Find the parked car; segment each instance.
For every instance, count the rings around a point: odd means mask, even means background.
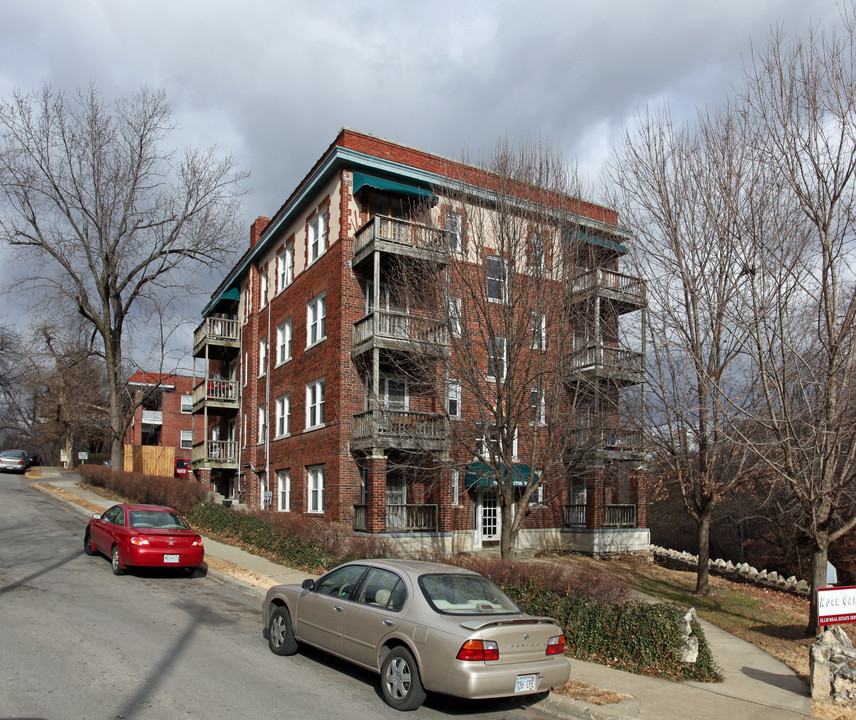
[[[31,467],[36,466],[40,466],[41,463],[39,454],[34,453],[30,453],[28,457],[28,465]]]
[[[190,461],[185,458],[179,457],[175,458],[174,467],[174,476],[178,478],[187,478],[192,477],[192,470]]]
[[[22,450],[7,450],[0,453],[0,471],[7,471],[24,473],[30,465],[28,453]]]
[[[292,655],[303,642],[380,674],[383,698],[391,707],[410,711],[422,705],[427,690],[472,699],[543,693],[567,683],[571,667],[564,655],[564,636],[561,628],[552,618],[527,616],[494,584],[476,572],[437,563],[397,560],[360,560],[341,565],[317,579],[306,579],[302,585],[278,585],[268,590],[263,607],[264,632],[272,652],[279,655]]]
[[[191,574],[202,562],[204,555],[203,543],[199,534],[195,532],[181,515],[169,507],[150,505],[116,504],[103,514],[94,514],[84,532],[84,550],[88,555],[103,554],[111,559],[113,574],[120,575],[130,567],[150,567],[179,568]]]

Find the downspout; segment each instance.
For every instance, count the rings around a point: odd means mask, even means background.
[[[265,378],[266,389],[265,398],[265,461],[263,469],[264,474],[264,478],[261,482],[261,488],[262,496],[260,505],[264,509],[268,509],[269,505],[265,504],[265,494],[270,486],[268,474],[269,463],[270,429],[270,417],[271,413],[270,404],[270,384],[271,358],[273,354],[271,326],[271,315],[272,299],[266,298],[268,310],[267,329],[267,338]]]

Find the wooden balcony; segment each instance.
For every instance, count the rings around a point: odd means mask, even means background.
[[[443,230],[401,219],[378,215],[372,218],[355,233],[352,266],[355,270],[376,251],[398,255],[414,257],[442,263],[446,262],[447,233]]]
[[[206,440],[201,443],[194,444],[191,453],[191,460],[194,468],[201,466],[224,469],[238,469],[238,441]]]
[[[450,352],[449,335],[444,323],[440,320],[399,312],[376,310],[354,324],[351,352],[352,358],[376,348],[406,352],[413,352],[433,355],[448,356]]]
[[[570,355],[569,360],[571,377],[581,381],[607,380],[613,383],[624,386],[640,384],[645,382],[645,359],[643,354],[606,345],[591,345]]]
[[[236,353],[240,348],[240,325],[237,318],[224,318],[210,317],[204,319],[194,332],[194,339],[193,356],[199,358],[208,356],[219,358]]]
[[[571,455],[590,454],[606,459],[619,460],[636,460],[641,458],[644,447],[642,433],[635,431],[608,429],[593,427],[578,427],[570,432],[571,446],[568,451]]]
[[[385,409],[364,411],[352,417],[352,449],[386,448],[419,451],[440,451],[448,447],[448,435],[444,416],[436,413],[415,412]]]
[[[645,282],[641,278],[628,275],[603,268],[596,268],[579,273],[572,279],[570,296],[568,300],[570,304],[588,302],[598,297],[611,301],[619,314],[630,312],[643,308],[646,302],[645,295]]]
[[[386,504],[386,532],[393,533],[422,532],[433,532],[438,531],[439,506],[435,504],[426,505],[406,504]],[[353,530],[367,532],[368,528],[368,516],[367,505],[353,505]]]
[[[632,504],[613,504],[604,506],[604,528],[636,528],[636,506]],[[564,527],[586,527],[586,505],[566,505],[563,509]]]
[[[213,414],[229,414],[239,411],[239,402],[238,381],[210,378],[206,378],[195,386],[193,390],[193,413],[200,413],[206,410]]]

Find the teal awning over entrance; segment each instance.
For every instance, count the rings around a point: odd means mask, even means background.
[[[355,193],[363,187],[370,187],[374,189],[427,200],[434,202],[438,200],[437,196],[427,190],[395,181],[359,172],[353,172],[353,188],[352,192]]]
[[[492,487],[497,484],[495,473],[486,463],[476,462],[466,465],[465,486],[468,490],[474,487]],[[537,481],[538,473],[532,473],[530,466],[523,464],[514,464],[511,469],[512,487],[524,487],[529,483]],[[507,477],[508,471],[504,464],[501,469],[503,478]]]
[[[582,231],[570,234],[572,239],[578,239],[593,244],[605,247],[621,254],[626,254],[628,251],[626,247],[620,243],[618,241],[590,234]]]

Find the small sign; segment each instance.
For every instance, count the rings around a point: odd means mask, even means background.
[[[81,460],[86,460],[90,457],[89,456],[88,452],[84,451],[79,451],[78,454],[78,459]]]
[[[818,625],[825,625],[852,623],[856,622],[856,586],[832,587],[818,589],[817,593],[818,601]]]

